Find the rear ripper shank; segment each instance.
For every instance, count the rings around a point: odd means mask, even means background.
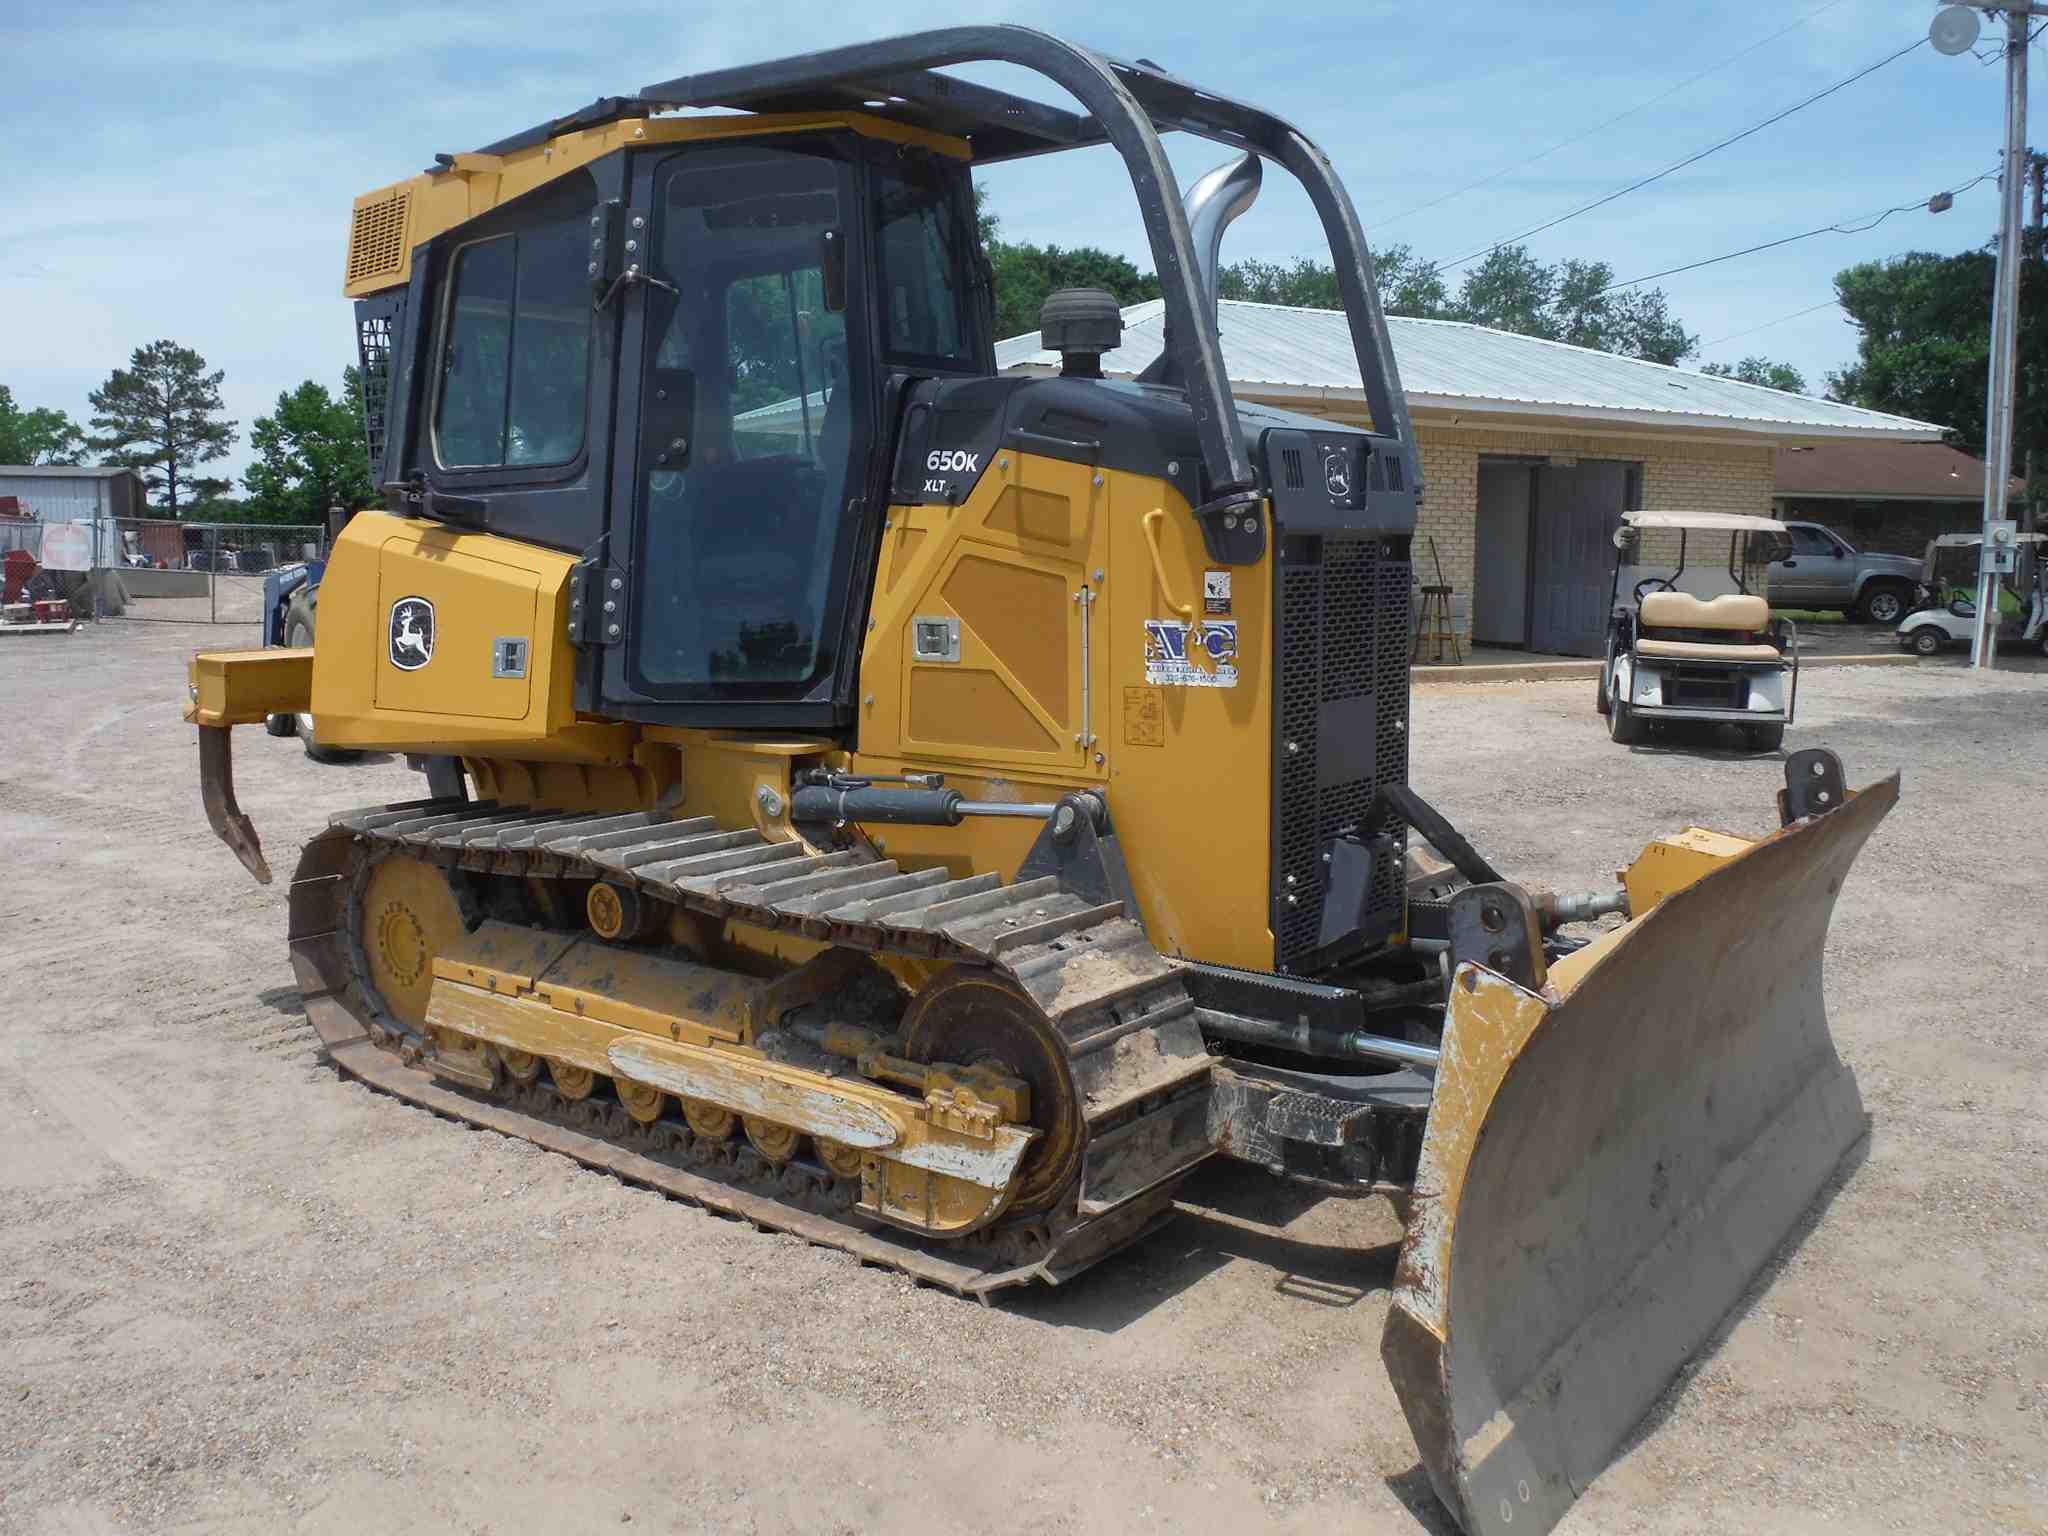
[[[312,1020],[341,1070],[435,1111],[968,1295],[1070,1278],[1169,1219],[1190,1172],[1217,1153],[1334,1195],[1391,1195],[1407,1228],[1383,1353],[1437,1491],[1467,1531],[1544,1528],[1565,1510],[1786,1235],[1864,1127],[1822,1009],[1819,960],[1840,879],[1898,792],[1895,778],[1851,793],[1830,753],[1794,753],[1776,831],[1758,841],[1692,827],[1650,844],[1611,891],[1567,896],[1510,883],[1407,783],[1409,591],[1419,463],[1355,211],[1319,149],[1269,114],[1027,29],[973,26],[671,81],[541,125],[357,199],[348,262],[384,507],[348,521],[319,579],[314,645],[195,656],[188,699],[208,823],[259,881],[271,872],[232,784],[232,726],[310,720],[322,749],[413,753],[429,771],[427,798],[342,812],[302,851],[289,891],[291,958]],[[1043,325],[1058,375],[995,374],[988,267],[974,243],[973,166],[1108,141],[1124,160],[1163,282],[1169,343],[1135,378],[1110,378],[1122,320],[1103,294],[1057,294]],[[1370,412],[1370,431],[1235,402],[1213,324],[1217,248],[1270,161],[1302,182],[1330,241]],[[933,73],[976,60],[1030,68],[1080,100],[1077,114]],[[1160,131],[1217,139],[1240,157],[1174,198]]]

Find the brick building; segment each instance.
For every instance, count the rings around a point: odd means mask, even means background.
[[[1421,452],[1426,486],[1414,549],[1419,579],[1434,580],[1437,563],[1457,595],[1457,628],[1478,643],[1570,654],[1599,654],[1606,615],[1613,531],[1628,508],[1772,513],[1781,450],[1819,443],[1912,444],[1939,442],[1939,426],[1462,322],[1393,318],[1387,321]],[[1220,306],[1221,348],[1238,397],[1346,422],[1368,420],[1346,318],[1340,313],[1225,301]],[[1101,361],[1111,377],[1133,377],[1160,354],[1164,304],[1155,301],[1126,308],[1123,345]],[[997,362],[1005,371],[1055,371],[1059,360],[1030,335],[998,343]]]
[[[1986,476],[1983,461],[1941,443],[1841,440],[1788,446],[1777,457],[1775,499],[1780,517],[1824,523],[1858,549],[1919,557],[1936,534],[1980,529]],[[2014,517],[2026,485],[2016,477],[2009,482]]]

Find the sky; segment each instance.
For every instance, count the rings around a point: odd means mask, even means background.
[[[1752,125],[1923,37],[1933,7],[1918,0],[1783,0],[1779,5],[1550,0],[1535,6],[1439,7],[1392,0],[1316,0],[1268,11],[1204,0],[1127,0],[1115,7],[1047,0],[825,8],[776,0],[701,7],[620,0],[578,15],[518,0],[471,5],[112,4],[6,6],[0,26],[15,150],[0,165],[0,378],[20,403],[89,416],[88,393],[139,346],[163,336],[199,350],[216,369],[241,439],[219,471],[246,467],[248,426],[304,378],[335,384],[354,355],[352,308],[339,292],[352,197],[604,96],[692,72],[924,28],[1016,19],[1166,70],[1284,114],[1330,153],[1375,249],[1398,243],[1446,263],[1556,217]],[[1527,241],[1538,257],[1607,260],[1622,280],[1925,199],[1996,168],[2002,137],[2002,70],[1984,45],[1983,60],[1919,49],[1738,144]],[[1826,235],[1661,280],[1675,314],[1704,344],[1686,366],[1759,354],[1798,366],[1814,391],[1855,353],[1855,332],[1829,300],[1840,267],[1915,249],[1951,253],[1981,246],[1997,228],[1996,181],[1981,182],[1938,216],[1916,206],[1863,233]],[[1107,246],[1150,266],[1128,184],[1113,153],[1091,149],[983,172],[1006,239]],[[1271,167],[1259,202],[1225,237],[1224,261],[1328,255],[1306,197]],[[1171,135],[1167,145],[1183,185],[1228,155],[1221,148]],[[969,76],[1070,104],[1032,78],[984,68]],[[2048,37],[2030,55],[2048,92]]]

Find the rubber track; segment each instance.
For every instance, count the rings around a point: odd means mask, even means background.
[[[465,1123],[528,1140],[605,1172],[771,1230],[783,1231],[967,1296],[1037,1281],[1060,1283],[1171,1219],[1174,1189],[1208,1150],[1206,1143],[1115,1204],[1056,1227],[1049,1246],[1022,1263],[1000,1259],[988,1243],[932,1243],[859,1214],[806,1210],[778,1196],[683,1166],[624,1116],[568,1111],[575,1125],[448,1085],[422,1066],[418,1043],[378,1020],[349,963],[345,918],[350,877],[379,845],[452,869],[516,877],[604,879],[713,917],[782,929],[850,948],[983,966],[1005,974],[1042,1008],[1067,1049],[1091,1140],[1134,1120],[1193,1112],[1209,1072],[1191,1002],[1180,980],[1118,904],[1098,905],[1061,891],[1050,877],[1006,885],[993,873],[953,881],[942,868],[908,873],[864,850],[822,853],[701,818],[671,820],[658,813],[571,813],[477,802],[424,800],[340,813],[301,856],[289,894],[291,955],[308,1014],[338,1068],[366,1084]],[[1180,1049],[1146,1055],[1112,1048],[1147,1029]]]

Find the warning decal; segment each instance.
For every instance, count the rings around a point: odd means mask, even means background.
[[[1229,615],[1232,611],[1232,573],[1227,569],[1212,569],[1204,572],[1204,612],[1210,615]]]
[[[1237,686],[1238,623],[1233,619],[1204,619],[1192,624],[1177,620],[1145,620],[1145,683],[1158,686],[1230,688]]]
[[[1164,746],[1164,694],[1159,688],[1126,686],[1123,690],[1123,740],[1125,745],[1140,746]]]

